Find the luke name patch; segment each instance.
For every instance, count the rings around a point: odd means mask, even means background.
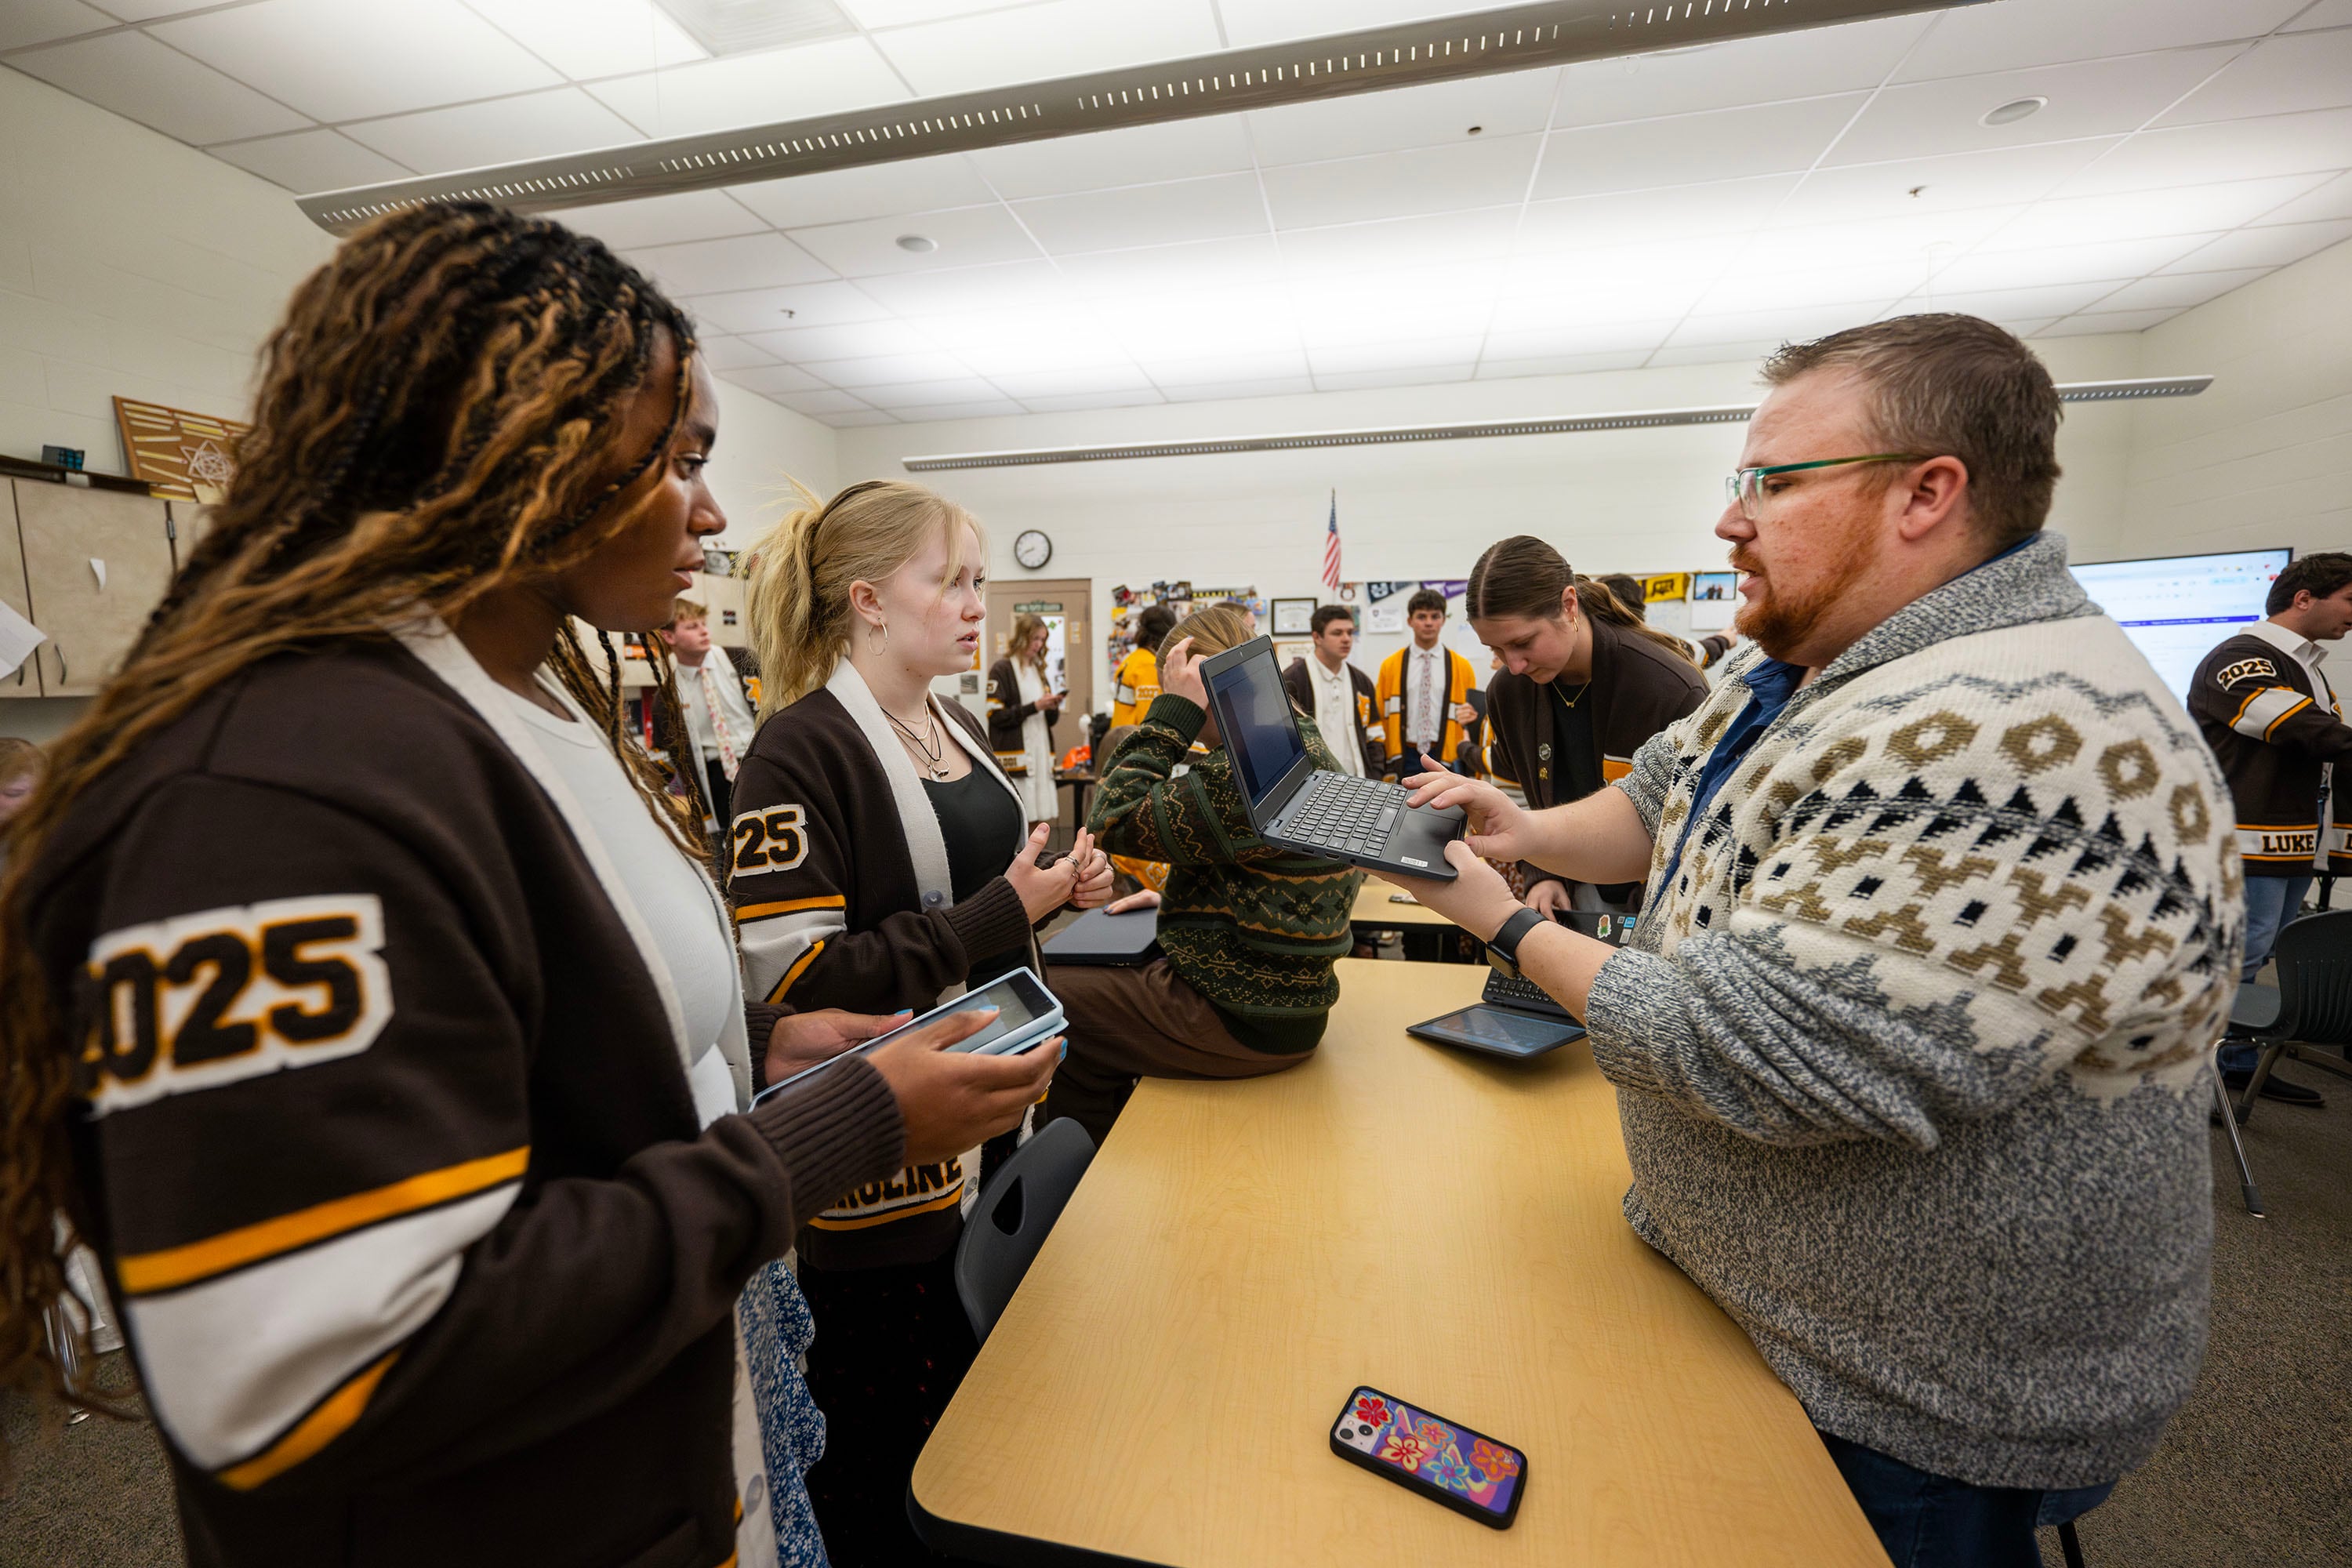
[[[76,1084],[99,1115],[271,1072],[337,1059],[367,1049],[393,1014],[380,901],[374,895],[346,894],[287,899],[204,911],[106,933],[94,942],[80,981],[83,1037]]]
[[[2253,678],[2275,680],[2277,677],[2274,666],[2267,658],[2252,657],[2228,665],[2217,672],[2215,679],[2220,686],[2226,689],[2243,679]]]

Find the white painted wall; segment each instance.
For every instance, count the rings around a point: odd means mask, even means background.
[[[1549,539],[1580,572],[1719,569],[1726,549],[1711,533],[1743,436],[1737,425],[1651,430],[1049,466],[936,474],[928,482],[972,508],[990,527],[992,575],[1092,576],[1097,626],[1107,625],[1111,587],[1163,579],[1254,585],[1269,596],[1318,595],[1329,494],[1337,487],[1347,579],[1462,578],[1487,543],[1523,531]],[[902,455],[1749,402],[1759,396],[1754,363],[1741,363],[858,429],[838,432],[840,479],[902,476]],[[2073,405],[2061,432],[2062,481],[2053,521],[2063,532],[2104,540],[2121,535],[2132,415],[2127,406]],[[2036,345],[2060,380],[2115,379],[2143,373],[2136,336],[2057,338]],[[1039,574],[1025,574],[1011,558],[1012,539],[1027,527],[1052,537],[1055,555]],[[1368,639],[1358,658],[1368,670],[1402,638]]]

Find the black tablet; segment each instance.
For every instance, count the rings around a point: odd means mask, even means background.
[[[1542,1055],[1583,1036],[1586,1031],[1579,1025],[1478,1004],[1407,1027],[1407,1033],[1414,1037],[1509,1058],[1523,1058]]]
[[[1106,965],[1140,965],[1160,955],[1157,943],[1157,909],[1134,910],[1114,916],[1104,910],[1088,910],[1044,944],[1043,952],[1050,964]]]

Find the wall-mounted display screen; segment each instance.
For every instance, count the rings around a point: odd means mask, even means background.
[[[2291,560],[2290,549],[2280,548],[2078,564],[2070,568],[2089,596],[2118,623],[2175,696],[2184,701],[2198,664],[2217,644],[2265,616],[2264,602],[2272,583]]]

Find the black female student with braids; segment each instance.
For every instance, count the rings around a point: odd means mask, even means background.
[[[717,413],[685,318],[606,248],[548,221],[478,207],[422,206],[374,223],[299,288],[267,351],[254,427],[215,526],[7,835],[8,879],[0,889],[0,1381],[24,1377],[40,1357],[40,1310],[59,1292],[58,1213],[104,1258],[150,1405],[167,1441],[190,1559],[197,1564],[822,1562],[791,1446],[765,1466],[738,1371],[737,1294],[788,1249],[795,1228],[843,1190],[1013,1126],[1056,1059],[942,1054],[961,1028],[843,1062],[744,1113],[755,1065],[722,904],[700,863],[699,834],[621,729],[615,660],[592,660],[572,627],[638,632],[660,624],[721,517],[702,480]],[[872,1035],[877,1018],[761,1017],[766,1050],[803,1057]],[[751,1379],[772,1409],[791,1348],[770,1342]],[[743,1343],[774,1337],[745,1297]]]

